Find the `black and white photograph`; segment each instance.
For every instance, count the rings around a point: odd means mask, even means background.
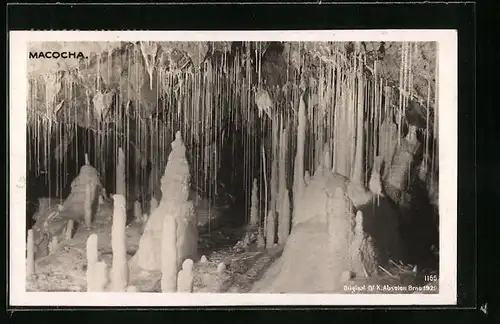
[[[207,32],[200,34],[164,32],[16,32],[11,32],[11,96],[17,104],[11,103],[11,196],[10,235],[11,255],[10,286],[19,303],[88,305],[104,302],[148,306],[147,297],[156,305],[213,304],[286,304],[285,297],[305,299],[298,303],[344,304],[453,302],[456,297],[456,90],[456,36],[452,31],[415,31]],[[114,302],[101,293],[119,293]]]

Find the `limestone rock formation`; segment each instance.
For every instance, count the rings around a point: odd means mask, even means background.
[[[39,207],[37,212],[33,216],[35,223],[32,228],[34,237],[35,258],[40,258],[49,254],[49,248],[54,242],[58,243],[66,239],[71,238],[67,235],[68,223],[70,220],[84,224],[85,220],[85,215],[87,212],[87,218],[90,216],[92,222],[99,221],[103,221],[106,214],[105,210],[108,204],[105,200],[101,205],[99,202],[104,190],[101,183],[99,174],[96,169],[87,164],[82,166],[78,175],[72,182],[70,195],[63,201],[59,199],[47,198],[39,198]]]
[[[317,169],[299,202],[299,209],[294,211],[295,223],[287,240],[281,257],[254,286],[253,292],[292,293],[342,292],[342,283],[347,277],[371,275],[383,260],[382,256],[387,256],[387,247],[399,246],[397,239],[392,239],[390,235],[397,236],[396,221],[397,217],[393,210],[385,208],[380,211],[389,215],[375,215],[358,211],[356,215],[357,208],[372,210],[377,208],[371,204],[373,195],[359,184],[354,184],[344,177],[331,172],[327,163]],[[389,238],[380,241],[380,230],[384,230]],[[377,222],[380,217],[379,226],[374,226]]]
[[[64,219],[72,219],[81,222],[85,219],[85,209],[84,207],[86,199],[86,195],[89,195],[88,199],[90,204],[89,208],[91,213],[92,221],[94,216],[96,215],[99,204],[99,200],[98,198],[102,190],[99,172],[93,167],[87,164],[82,166],[78,175],[73,181],[71,185],[71,192],[67,199],[63,203],[62,209],[59,213],[59,218]]]
[[[190,181],[189,166],[185,154],[186,149],[181,138],[180,132],[177,132],[176,137],[172,144],[172,149],[161,182],[162,198],[158,206],[151,214],[145,227],[144,232],[140,240],[139,248],[136,254],[132,259],[132,263],[137,265],[141,268],[147,270],[160,270],[161,264],[161,247],[162,229],[165,217],[170,217],[174,218],[176,222],[177,266],[180,268],[182,261],[188,258],[195,258],[197,253],[198,235],[197,221],[192,200],[188,200],[189,196],[189,185]]]

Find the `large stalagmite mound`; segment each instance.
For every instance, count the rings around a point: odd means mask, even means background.
[[[388,214],[377,219],[377,213],[367,213],[374,208],[371,204],[359,205],[360,197],[355,197],[348,179],[332,172],[327,168],[320,167],[304,190],[296,211],[295,224],[285,246],[282,256],[267,272],[261,280],[255,283],[253,291],[263,293],[323,293],[342,292],[343,282],[353,276],[362,277],[376,273],[378,265],[387,260],[388,250],[397,249],[398,245],[397,232],[397,219],[392,210],[384,209]],[[380,238],[386,236],[390,237],[381,242]],[[370,195],[363,192],[363,196]]]
[[[87,199],[90,209],[92,222],[101,222],[106,221],[106,208],[102,208],[104,205],[99,206],[99,197],[102,193],[102,185],[98,171],[90,165],[87,164],[82,166],[78,175],[71,183],[71,193],[63,202],[59,199],[39,198],[39,210],[34,214],[35,223],[32,228],[34,233],[34,240],[36,248],[36,258],[45,257],[49,252],[49,242],[59,242],[63,240],[66,230],[68,220],[75,220],[83,223],[85,214],[85,204]]]
[[[139,244],[139,248],[132,260],[132,266],[136,265],[145,270],[153,271],[160,270],[161,264],[161,248],[162,230],[165,217],[170,217],[175,218],[177,226],[177,261],[179,267],[186,258],[195,258],[197,253],[198,236],[197,221],[192,200],[188,200],[189,196],[189,184],[190,180],[189,167],[185,154],[186,149],[181,139],[180,132],[178,132],[175,139],[172,143],[172,148],[165,171],[161,181],[162,198],[158,206],[154,211],[149,218]]]

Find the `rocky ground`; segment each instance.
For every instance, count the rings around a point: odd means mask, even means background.
[[[206,256],[206,261],[196,260],[194,268],[194,292],[231,293],[237,293],[258,292],[258,288],[266,285],[266,281],[275,276],[277,267],[272,266],[277,264],[282,252],[282,247],[278,246],[268,250],[257,248],[253,238],[250,245],[244,244],[245,227],[236,228],[226,227],[200,235],[199,246],[200,255]],[[61,292],[79,292],[86,291],[86,255],[85,246],[88,236],[93,233],[98,234],[100,259],[104,261],[111,267],[112,258],[111,243],[111,224],[97,224],[92,230],[79,229],[71,240],[61,242],[58,250],[47,256],[36,260],[36,274],[27,280],[26,291]],[[368,278],[361,277],[348,279],[342,288],[334,293],[401,293],[400,287],[421,287],[419,293],[438,293],[438,283],[426,285],[419,271],[415,272],[412,266],[394,262],[391,267],[381,268],[379,273]],[[138,292],[160,292],[160,273],[152,273],[146,272],[142,274],[134,274],[134,280],[131,284],[138,288]],[[138,246],[142,225],[135,223],[131,223],[126,230],[128,252],[129,258],[134,254]],[[379,289],[369,290],[368,285],[379,285]],[[220,272],[220,263],[225,265]]]

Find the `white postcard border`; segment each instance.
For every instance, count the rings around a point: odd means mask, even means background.
[[[317,306],[342,305],[456,305],[457,285],[457,193],[458,161],[458,47],[456,30],[349,30],[293,31],[77,31],[13,31],[9,33],[10,43],[10,100],[9,104],[10,176],[10,202],[9,227],[10,249],[10,275],[7,279],[11,306],[116,306],[139,307],[186,306],[236,306],[295,305],[300,306],[313,305]],[[439,143],[440,264],[439,294],[375,294],[256,294],[172,293],[120,293],[52,292],[26,292],[25,285],[25,228],[26,128],[28,43],[55,41],[67,42],[82,41],[102,42],[107,41],[139,41],[155,41],[309,41],[437,41],[439,45],[439,79]]]

